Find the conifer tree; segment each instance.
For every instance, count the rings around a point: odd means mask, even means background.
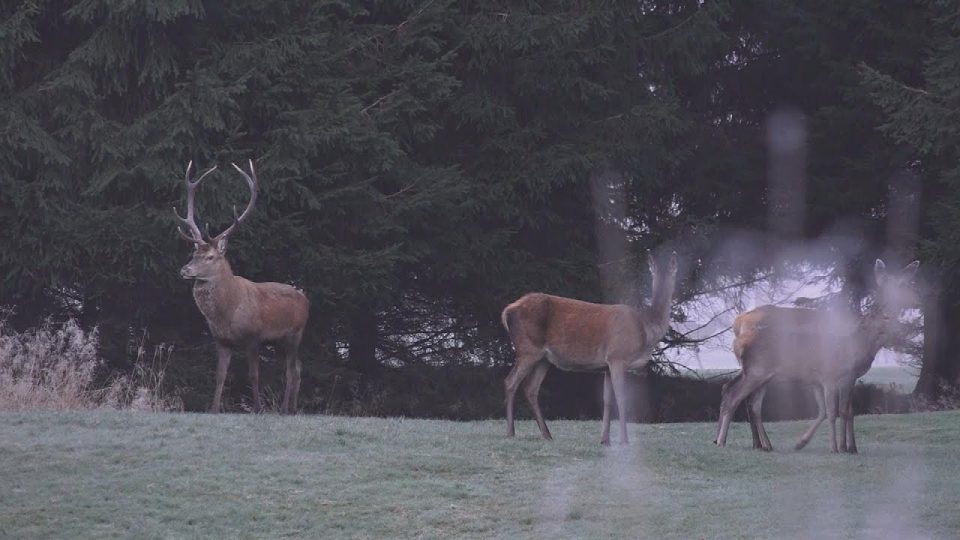
[[[863,79],[873,98],[887,115],[880,129],[911,152],[902,166],[921,179],[921,206],[923,216],[928,220],[922,232],[923,247],[936,281],[924,301],[924,345],[922,367],[916,393],[930,397],[938,395],[943,387],[960,385],[960,364],[956,352],[959,342],[955,329],[960,322],[960,234],[960,169],[957,164],[960,153],[960,131],[957,127],[960,107],[960,73],[956,70],[960,62],[960,8],[950,2],[929,2],[924,4],[929,23],[925,37],[929,54],[923,63],[921,80],[906,80],[872,66],[864,66]]]

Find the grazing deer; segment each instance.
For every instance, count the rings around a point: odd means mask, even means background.
[[[194,280],[193,295],[197,306],[205,318],[216,344],[218,361],[216,375],[216,385],[211,412],[220,412],[223,388],[233,349],[243,349],[247,354],[249,380],[256,410],[263,411],[263,402],[259,389],[259,345],[265,341],[275,342],[283,349],[286,362],[286,385],[280,412],[295,413],[300,383],[301,362],[298,356],[299,347],[308,316],[309,302],[302,292],[290,285],[278,283],[255,283],[234,274],[225,255],[228,237],[249,216],[256,202],[258,185],[256,174],[251,159],[248,174],[234,163],[233,167],[245,178],[251,194],[248,205],[229,227],[213,238],[204,238],[194,216],[196,190],[204,178],[217,168],[212,166],[195,181],[191,180],[192,161],[188,164],[184,180],[187,192],[187,216],[182,218],[174,207],[174,212],[180,222],[187,227],[188,233],[178,226],[178,231],[183,238],[195,244],[195,250],[191,259],[179,272],[184,279]]]
[[[877,259],[874,269],[878,289],[873,303],[859,319],[851,333],[843,329],[844,315],[830,310],[763,306],[739,315],[734,322],[734,352],[742,368],[741,373],[723,388],[716,444],[724,447],[733,413],[741,401],[748,398],[748,414],[755,446],[769,451],[773,449],[762,423],[761,410],[766,385],[774,376],[813,383],[818,409],[818,416],[794,447],[799,450],[806,445],[825,418],[831,423],[831,451],[838,452],[835,420],[839,414],[843,422],[839,451],[857,453],[853,423],[852,393],[856,380],[868,371],[880,349],[890,344],[899,334],[900,324],[897,319],[903,311],[917,305],[917,297],[911,283],[919,265],[918,261],[913,262],[896,275],[889,275],[883,262]]]
[[[539,406],[537,394],[550,364],[567,371],[591,371],[604,369],[603,418],[601,444],[609,445],[610,416],[615,398],[619,412],[620,439],[624,444],[628,442],[626,427],[626,371],[643,367],[649,361],[652,350],[668,330],[677,270],[677,260],[674,252],[666,269],[657,265],[652,257],[647,257],[653,282],[651,306],[639,308],[623,305],[603,305],[539,293],[530,293],[509,305],[502,311],[502,321],[516,350],[516,363],[505,380],[507,423],[507,436],[515,434],[513,410],[515,392],[522,381],[527,399],[544,439],[552,439]]]

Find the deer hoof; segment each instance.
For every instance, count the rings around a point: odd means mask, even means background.
[[[600,442],[601,445],[604,446],[608,447],[611,446],[610,440],[608,439],[602,439]]]

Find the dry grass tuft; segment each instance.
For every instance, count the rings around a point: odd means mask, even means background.
[[[158,411],[183,409],[178,397],[164,395],[162,385],[169,349],[157,347],[151,358],[147,358],[142,349],[132,374],[109,378],[106,383],[97,383],[103,363],[98,356],[98,335],[96,330],[86,331],[73,320],[60,323],[48,321],[38,328],[17,332],[6,323],[10,312],[0,313],[0,411],[49,410],[76,410],[106,408]]]

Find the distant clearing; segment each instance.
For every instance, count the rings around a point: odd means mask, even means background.
[[[896,385],[898,390],[904,393],[912,392],[919,376],[915,369],[899,366],[884,365],[872,367],[859,381],[866,384],[883,385]],[[709,369],[697,370],[697,374],[705,378],[721,376],[732,376],[740,371],[736,367],[727,369]],[[693,376],[687,372],[685,376]]]

